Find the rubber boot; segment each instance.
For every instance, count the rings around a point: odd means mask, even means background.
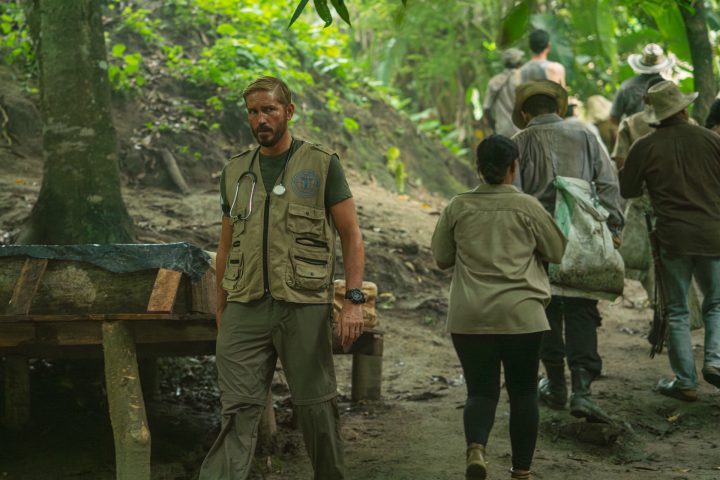
[[[557,365],[543,362],[546,370],[546,377],[540,380],[538,386],[538,397],[540,402],[554,409],[564,409],[567,401],[567,389],[564,371],[564,363]]]
[[[570,414],[578,418],[585,418],[588,422],[595,423],[613,423],[612,419],[592,401],[590,386],[593,376],[589,371],[583,368],[576,368],[571,370],[572,392],[570,400]]]
[[[485,448],[483,445],[475,443],[470,443],[467,448],[466,480],[484,480],[487,475],[487,464],[485,458]]]

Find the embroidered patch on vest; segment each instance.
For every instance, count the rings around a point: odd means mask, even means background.
[[[294,192],[301,197],[311,197],[316,196],[320,187],[320,178],[318,174],[311,170],[301,170],[293,176],[291,184]]]

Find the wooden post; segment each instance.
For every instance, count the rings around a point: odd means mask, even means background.
[[[5,399],[4,424],[8,429],[19,430],[29,422],[30,418],[30,386],[28,361],[26,357],[18,356],[6,356],[4,363]]]
[[[150,480],[150,464],[151,442],[138,370],[135,342],[126,323],[119,322],[103,322],[102,331],[105,365],[106,386],[115,447],[116,465],[116,480]]]
[[[365,400],[379,400],[381,396],[382,370],[383,338],[382,334],[373,334],[372,341],[368,343],[368,347],[353,353],[352,372],[352,384],[351,397],[354,402]]]

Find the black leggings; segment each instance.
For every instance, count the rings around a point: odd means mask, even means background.
[[[510,403],[510,420],[509,425],[512,453],[512,465],[515,470],[529,470],[533,458],[538,431],[539,416],[537,394],[537,379],[542,332],[528,334],[496,335],[452,334],[453,343],[461,363],[467,383],[468,396],[464,411],[464,429],[467,443],[475,443],[486,445],[493,426],[496,408],[500,393],[500,367],[502,362]]]

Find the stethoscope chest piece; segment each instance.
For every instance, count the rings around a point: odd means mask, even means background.
[[[275,195],[280,196],[284,195],[286,193],[286,189],[284,185],[280,184],[276,185],[275,185],[272,191]]]

